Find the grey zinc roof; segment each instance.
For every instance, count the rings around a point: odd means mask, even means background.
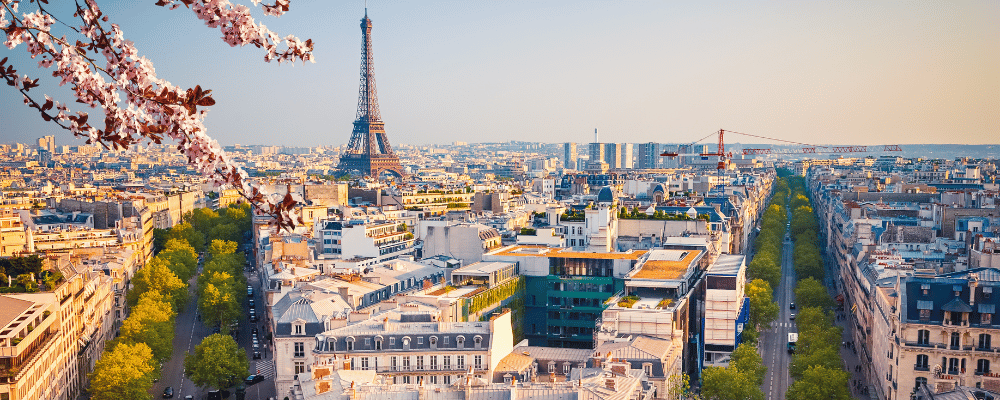
[[[965,313],[972,312],[972,308],[969,304],[957,297],[952,300],[941,307],[942,310],[952,312],[961,312]]]
[[[299,319],[303,320],[308,323],[311,322],[321,322],[311,306],[313,301],[304,297],[300,297],[293,302],[285,311],[285,312],[278,317],[277,322],[280,323],[289,323]]]

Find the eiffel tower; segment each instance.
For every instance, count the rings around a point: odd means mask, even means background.
[[[404,177],[403,169],[397,156],[393,153],[385,132],[384,125],[379,112],[374,74],[374,67],[371,37],[372,22],[367,16],[367,11],[361,23],[363,42],[359,96],[357,114],[347,151],[340,159],[338,169],[341,173],[362,175],[377,178],[384,172],[390,172],[399,177]]]

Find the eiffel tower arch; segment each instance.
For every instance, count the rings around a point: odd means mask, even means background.
[[[374,74],[374,66],[371,37],[372,23],[366,13],[361,22],[363,41],[359,95],[357,114],[347,151],[340,159],[338,170],[345,174],[356,174],[377,178],[385,171],[401,178],[406,176],[398,158],[393,152],[385,131],[384,125],[379,112]]]

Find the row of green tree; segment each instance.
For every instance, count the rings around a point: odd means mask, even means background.
[[[185,216],[186,221],[170,229],[156,231],[154,247],[159,252],[148,264],[137,271],[131,282],[131,288],[126,297],[131,310],[128,317],[123,321],[118,338],[108,344],[90,377],[90,392],[93,399],[152,399],[149,391],[160,373],[159,365],[171,359],[176,315],[185,308],[189,300],[189,281],[198,272],[199,254],[206,249],[210,258],[203,271],[213,273],[224,270],[241,278],[242,255],[236,253],[238,242],[215,239],[208,246],[204,232],[209,232],[208,238],[231,238],[239,241],[250,226],[250,215],[247,205],[228,207],[221,213],[206,209],[199,209]],[[216,334],[205,338],[184,361],[186,375],[199,387],[227,388],[247,373],[248,367],[245,353],[229,335]],[[199,293],[203,292],[201,276],[199,278]]]
[[[761,219],[759,232],[755,240],[755,252],[753,258],[748,266],[748,272],[751,278],[760,279],[768,283],[771,288],[776,288],[780,282],[781,276],[781,260],[786,222],[788,218],[785,204],[790,192],[786,178],[778,178],[775,183],[772,198]]]
[[[197,289],[199,298],[198,307],[203,322],[210,326],[219,326],[222,333],[228,333],[231,325],[237,322],[243,313],[241,306],[246,300],[246,277],[241,273],[246,261],[242,253],[237,251],[239,243],[231,241],[214,240],[209,247],[208,255],[202,273],[198,276]]]
[[[621,219],[640,219],[663,220],[680,220],[678,221],[701,220],[708,221],[710,218],[709,214],[698,214],[695,219],[684,213],[667,213],[661,210],[655,210],[653,214],[648,214],[637,206],[630,209],[627,207],[622,207],[619,209],[618,216]]]
[[[797,323],[799,338],[790,368],[790,374],[795,380],[786,393],[786,398],[790,400],[823,399],[850,399],[848,382],[850,374],[843,369],[838,347],[842,341],[842,329],[834,325],[833,316],[834,302],[823,283],[825,276],[817,235],[818,223],[806,191],[804,178],[791,176],[788,180],[791,191],[790,206],[792,210],[791,229],[795,244],[793,253],[795,269],[798,280],[795,291],[795,296],[800,307]]]
[[[198,256],[193,247],[186,239],[168,238],[161,252],[145,266],[137,271],[131,282],[132,288],[127,295],[127,302],[131,309],[129,316],[123,321],[118,338],[107,345],[90,378],[90,390],[92,398],[97,400],[126,399],[150,399],[149,391],[160,372],[158,365],[170,359],[175,331],[175,319],[178,312],[184,308],[188,300],[188,286],[180,276],[191,277],[197,269]]]

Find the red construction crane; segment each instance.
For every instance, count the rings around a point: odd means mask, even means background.
[[[742,149],[741,154],[746,155],[779,154],[806,154],[831,153],[885,152],[902,151],[900,145],[878,145],[866,146],[860,145],[838,146],[827,146],[813,145],[750,134],[721,129],[690,144],[697,143],[713,135],[718,134],[718,150],[713,153],[680,154],[668,151],[662,153],[661,156],[669,157],[684,156],[719,156],[718,169],[724,169],[726,157],[731,158],[733,153],[725,153],[724,134],[728,133],[788,143],[804,146],[797,149],[746,148]]]

